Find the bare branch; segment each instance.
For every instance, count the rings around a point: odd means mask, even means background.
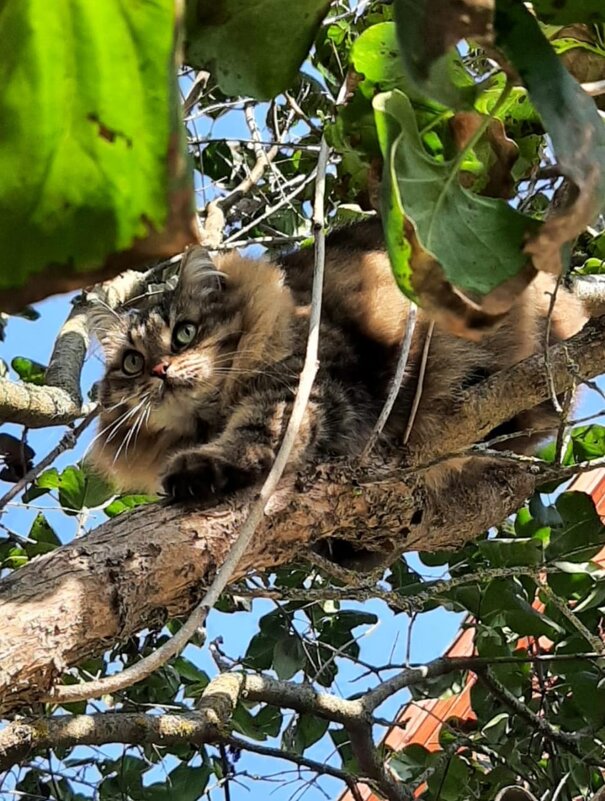
[[[350,773],[332,766],[324,762],[321,763],[298,754],[281,748],[274,748],[247,741],[240,737],[230,736],[222,739],[223,743],[239,750],[243,750],[269,757],[286,760],[306,769],[311,770],[320,775],[329,775],[344,782],[356,801],[363,801],[361,794],[356,784],[364,779],[354,778]]]
[[[408,361],[416,324],[417,308],[416,303],[411,303],[407,319],[405,331],[395,372],[391,381],[387,398],[366,445],[360,457],[360,461],[364,462],[373,449],[387,422],[399,393]]]
[[[33,720],[21,719],[9,724],[0,731],[0,772],[45,749],[62,747],[68,748],[80,745],[102,745],[112,743],[135,745],[153,744],[167,746],[189,743],[196,745],[218,742],[229,722],[237,701],[242,677],[234,674],[217,676],[205,689],[200,700],[199,711],[176,714],[150,715],[139,713],[106,713],[87,715],[65,715]]]
[[[542,717],[536,714],[527,707],[525,703],[512,694],[496,677],[490,669],[477,671],[477,676],[485,685],[501,702],[543,735],[547,739],[559,745],[572,754],[583,763],[592,764],[601,766],[605,765],[602,761],[593,759],[588,756],[578,742],[575,736],[559,730],[555,728]]]

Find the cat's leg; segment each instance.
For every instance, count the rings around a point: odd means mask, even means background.
[[[176,500],[201,500],[223,496],[245,486],[253,485],[266,476],[273,462],[287,425],[292,410],[293,396],[285,399],[283,389],[275,388],[262,393],[258,392],[245,398],[235,408],[222,434],[214,441],[178,452],[172,457],[162,478],[163,489]],[[306,409],[289,461],[289,468],[296,468],[313,452],[319,440],[325,440],[327,432],[322,392],[314,391]]]

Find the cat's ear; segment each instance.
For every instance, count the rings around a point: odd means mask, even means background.
[[[182,260],[179,272],[178,289],[182,291],[199,291],[200,287],[205,286],[212,288],[222,288],[225,275],[216,268],[206,248],[199,246],[194,246],[187,251]]]

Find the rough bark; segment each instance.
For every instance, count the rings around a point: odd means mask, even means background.
[[[247,510],[250,496],[238,495],[228,503],[207,511],[158,504],[108,522],[91,534],[33,561],[3,581],[0,588],[0,710],[4,715],[42,699],[65,669],[146,627],[157,629],[170,617],[186,614],[202,595],[233,542]],[[422,489],[380,473],[356,487],[342,480],[338,467],[311,485],[306,492],[292,492],[293,478],[286,479],[234,579],[242,576],[247,570],[272,568],[309,554],[310,544],[328,537],[354,543],[362,538],[370,548],[391,545],[393,557],[403,550],[456,546],[517,508],[534,486],[535,477],[509,466],[509,485],[500,505],[493,503],[493,485],[489,475],[471,499],[449,497],[442,508],[426,511]],[[482,490],[490,500],[481,502]]]

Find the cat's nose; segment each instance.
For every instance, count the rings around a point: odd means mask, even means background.
[[[168,362],[160,362],[151,368],[151,374],[162,379],[166,379],[168,370],[169,364]]]

